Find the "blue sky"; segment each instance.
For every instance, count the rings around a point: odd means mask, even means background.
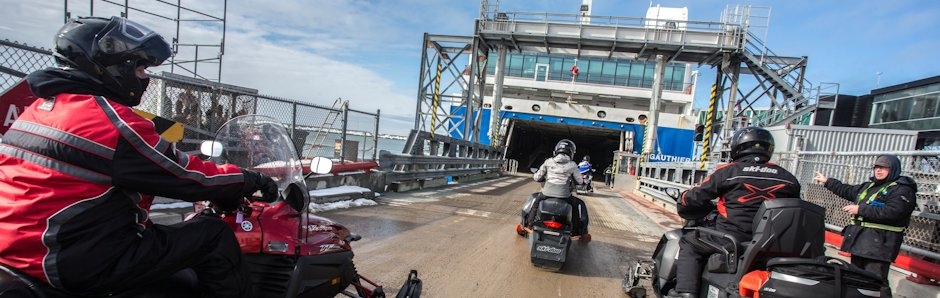
[[[472,35],[473,21],[479,14],[480,1],[424,0],[284,0],[275,2],[245,1],[228,1],[226,44],[222,76],[222,82],[257,89],[264,94],[328,105],[337,97],[350,100],[350,108],[367,111],[382,110],[382,133],[405,134],[413,125],[423,34]],[[841,94],[864,95],[872,89],[940,75],[940,32],[940,1],[857,1],[749,1],[673,0],[651,2],[668,7],[688,7],[690,21],[718,21],[727,5],[752,5],[770,16],[766,42],[771,51],[784,56],[809,56],[807,77],[811,82],[839,82]],[[62,23],[64,12],[63,1],[34,1],[0,0],[0,38],[49,48],[53,35]],[[582,0],[502,0],[499,10],[533,12],[576,13]],[[593,14],[603,16],[643,17],[651,1],[593,0]],[[218,43],[220,36],[211,26],[191,24],[181,34],[182,41]],[[174,34],[175,24],[131,11],[131,17],[167,36]],[[183,1],[184,6],[221,15],[222,0]],[[175,15],[175,9],[150,1],[131,1],[132,5],[161,14]],[[123,9],[95,0],[95,16],[117,14]],[[89,0],[68,1],[72,15],[88,15]],[[700,81],[709,84],[714,81],[714,71],[709,67],[702,67]],[[709,88],[699,86],[695,106],[704,106]]]

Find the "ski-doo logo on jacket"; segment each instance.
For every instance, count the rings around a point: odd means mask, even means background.
[[[743,173],[744,172],[753,172],[766,173],[770,173],[777,174],[778,170],[774,168],[761,166],[750,166],[742,168]]]

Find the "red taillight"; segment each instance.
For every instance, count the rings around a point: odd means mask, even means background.
[[[543,221],[543,224],[548,227],[551,228],[556,229],[560,229],[562,226],[562,224],[558,222],[554,221]]]

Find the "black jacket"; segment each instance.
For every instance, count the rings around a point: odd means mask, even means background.
[[[742,242],[752,239],[752,222],[763,201],[779,198],[799,198],[801,187],[797,179],[785,169],[775,164],[767,162],[759,155],[749,155],[719,167],[699,185],[683,192],[677,205],[679,215],[687,219],[699,219],[715,208],[721,214],[716,223],[716,228],[732,235]],[[716,207],[710,202],[715,197],[719,199]]]
[[[860,193],[874,183],[868,191],[869,195],[875,192],[885,184],[890,182],[890,175],[887,181],[880,182],[876,181],[867,182],[857,185],[847,185],[836,179],[830,178],[825,182],[825,187],[842,198],[859,204],[859,220],[854,224],[850,224],[844,228],[843,233],[844,237],[841,250],[852,254],[883,261],[891,262],[896,258],[903,240],[903,232],[897,232],[874,228],[868,228],[860,226],[861,221],[900,227],[907,227],[910,222],[911,214],[916,207],[916,200],[915,196],[917,189],[916,183],[910,177],[901,176],[894,180],[895,184],[876,196],[872,204],[867,204],[867,198],[859,203],[858,198]]]

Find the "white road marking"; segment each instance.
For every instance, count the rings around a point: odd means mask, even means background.
[[[486,218],[490,217],[490,212],[483,211],[470,209],[461,209],[454,212],[461,215],[480,217],[482,217]]]

